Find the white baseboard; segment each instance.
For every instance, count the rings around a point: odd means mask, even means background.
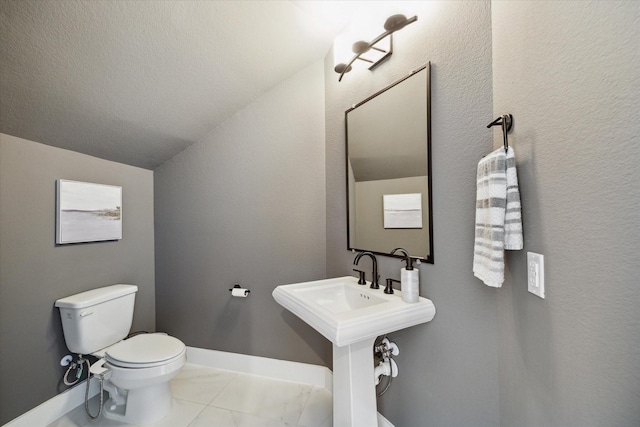
[[[187,357],[188,363],[208,367],[227,370],[275,379],[312,385],[332,390],[332,372],[326,367],[315,365],[219,351],[187,347]],[[61,393],[6,424],[2,427],[28,427],[48,425],[78,406],[84,403],[86,380],[76,386]],[[378,427],[395,427],[388,420],[378,413]],[[98,381],[91,381],[89,397],[92,397],[99,393]]]
[[[378,414],[378,427],[394,427],[394,425],[390,422],[383,416],[379,413]]]
[[[332,372],[327,368],[322,366],[281,360],[262,357],[197,348],[187,347],[187,362],[197,365],[232,371],[286,381],[294,382],[322,387],[332,390]]]
[[[86,387],[86,380],[79,383],[75,386],[57,395],[6,424],[2,427],[22,427],[45,426],[53,422],[84,402]],[[93,380],[90,384],[89,393],[89,399],[99,393],[99,388],[98,381]]]

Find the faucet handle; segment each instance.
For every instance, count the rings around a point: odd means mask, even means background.
[[[400,281],[395,279],[389,278],[387,278],[386,281],[386,286],[384,290],[384,293],[388,294],[392,294],[394,293],[392,284],[394,283],[392,282],[400,283]]]
[[[354,269],[352,270],[359,273],[359,277],[358,284],[362,285],[366,284],[365,276],[365,272],[357,269]]]

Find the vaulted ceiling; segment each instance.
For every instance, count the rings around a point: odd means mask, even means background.
[[[326,55],[339,28],[320,19],[309,1],[200,1],[0,0],[0,132],[136,166],[153,169],[201,138],[222,122],[282,81]]]

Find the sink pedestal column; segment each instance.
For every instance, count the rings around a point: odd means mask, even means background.
[[[375,338],[340,347],[333,343],[333,414],[334,426],[365,427],[378,426],[377,417],[376,394],[374,381],[373,350]]]

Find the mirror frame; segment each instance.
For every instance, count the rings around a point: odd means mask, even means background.
[[[429,247],[429,254],[426,256],[418,256],[414,254],[410,254],[411,258],[420,262],[434,264],[433,210],[432,203],[432,155],[431,144],[432,140],[431,125],[431,63],[429,62],[363,100],[345,111],[345,159],[346,181],[347,239],[347,249],[353,251],[368,251],[374,254],[403,259],[403,255],[394,255],[374,250],[354,247],[351,243],[350,239],[349,182],[349,162],[348,113],[401,83],[420,72],[426,69],[426,108],[427,134],[427,180]],[[394,249],[390,247],[390,251]]]

